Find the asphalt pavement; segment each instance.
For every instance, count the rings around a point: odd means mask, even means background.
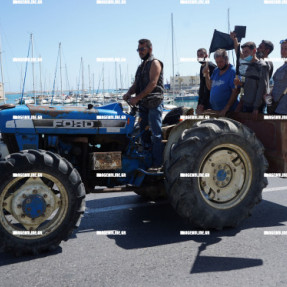
[[[0,252],[0,286],[113,286],[260,286],[287,286],[287,275],[286,271],[287,259],[285,255],[287,238],[287,179],[272,178],[263,193],[263,201],[254,208],[252,216],[243,222],[238,228],[219,231],[213,231],[199,230],[195,227],[191,226],[177,215],[166,199],[156,202],[144,200],[139,196],[131,192],[125,193],[91,194],[87,196],[87,210],[79,228],[70,240],[64,242],[52,253],[48,253],[37,256],[28,256],[17,258],[10,254]],[[189,235],[179,235],[183,231],[189,231]],[[115,234],[109,234],[112,230]]]

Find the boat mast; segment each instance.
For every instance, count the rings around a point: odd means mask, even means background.
[[[33,39],[33,35],[32,32],[30,36],[31,42],[31,50],[32,66],[32,76],[33,86],[33,90],[32,92],[35,103],[36,105],[35,90],[35,86],[34,71],[34,54]]]
[[[43,96],[43,92],[42,81],[42,76],[41,65],[41,61],[39,61],[39,65],[40,75],[40,90],[41,96]],[[39,57],[41,60],[41,55]]]
[[[228,33],[230,33],[230,10],[228,7],[227,15],[228,13],[227,17],[228,15]]]
[[[228,7],[227,12],[227,20],[228,30],[228,34],[230,34],[230,11]],[[228,49],[228,57],[230,57],[230,52]]]
[[[92,74],[93,80],[93,95],[94,97],[95,86],[94,77],[94,73]]]
[[[228,8],[227,13],[227,14],[228,20],[227,18],[228,26],[228,34],[230,34],[230,8]],[[235,65],[234,58],[233,49],[231,53],[232,55],[233,61],[233,65]],[[230,50],[228,50],[228,57],[230,57]]]
[[[103,94],[104,92],[104,62],[103,64],[102,70],[103,80],[102,78],[103,84]]]
[[[172,65],[173,81],[173,87],[172,92],[174,96],[174,85],[175,81],[174,76],[174,38],[173,23],[173,12],[171,15],[171,21],[172,37]]]
[[[123,88],[122,80],[121,67],[121,66],[119,63],[120,76],[120,80],[121,92]]]
[[[4,99],[4,103],[6,104],[5,92],[4,87],[4,78],[3,73],[2,60],[2,56],[1,41],[1,37],[0,40],[0,60],[1,74],[0,91],[0,100],[3,99]],[[4,97],[2,99],[1,95],[2,96]],[[1,94],[2,92],[2,95]]]
[[[115,76],[116,86],[116,90],[118,90],[118,86],[117,77],[117,63],[115,60]]]
[[[69,80],[67,68],[67,66],[65,63],[65,67],[66,79],[66,90],[68,90],[70,92],[71,89],[70,88]]]
[[[28,66],[28,61],[26,61],[25,69],[25,73],[23,81],[22,93],[20,101],[20,105],[21,103],[22,105],[23,101],[25,86],[26,78]],[[31,38],[29,42],[29,46],[28,51],[27,58],[29,58],[31,45],[32,43],[32,37],[29,37]],[[30,35],[32,36],[32,34]]]
[[[88,69],[89,83],[89,96],[91,93],[91,84],[90,71],[90,65],[88,65]]]
[[[82,72],[82,94],[84,94],[84,68],[83,59],[81,56],[81,60]]]
[[[22,79],[23,77],[22,66],[21,64],[21,68],[20,81],[20,95],[22,92],[22,87],[23,83]]]
[[[80,66],[79,73],[79,77],[77,78],[76,76],[77,90],[77,95],[76,99],[77,101],[80,96],[80,81],[81,75],[82,63],[82,59],[81,57]]]
[[[129,83],[130,85],[129,80],[129,73],[128,64],[127,67],[127,83],[126,87],[129,87]]]
[[[59,50],[60,64],[60,82],[61,96],[63,96],[62,80],[62,64],[61,49],[61,41],[59,44]]]

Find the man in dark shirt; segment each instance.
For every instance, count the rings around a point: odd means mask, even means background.
[[[134,106],[139,104],[140,128],[142,144],[147,148],[150,146],[150,140],[149,135],[147,132],[147,128],[149,125],[152,133],[152,167],[148,170],[151,172],[159,172],[162,166],[163,157],[162,156],[162,129],[163,95],[164,88],[163,85],[163,63],[154,57],[152,53],[152,44],[150,40],[146,39],[141,39],[138,43],[138,48],[137,50],[142,61],[141,65],[138,68],[136,74],[134,83],[123,97],[124,100],[128,101],[130,105]],[[130,97],[135,93],[136,97]]]
[[[275,73],[273,78],[274,80],[274,86],[272,92],[272,97],[275,102],[279,102],[277,107],[275,111],[276,114],[282,114],[286,115],[287,113],[287,96],[286,96],[285,92],[287,88],[287,39],[280,41],[281,47],[281,56],[284,61],[283,65],[277,69]],[[281,95],[285,94],[284,96]]]
[[[251,113],[253,114],[253,119],[257,119],[258,113],[263,113],[264,105],[263,96],[267,93],[269,85],[269,71],[266,62],[262,59],[259,60],[256,56],[256,46],[254,42],[248,42],[241,46],[242,50],[242,54],[244,58],[240,61],[241,63],[239,68],[241,76],[245,77],[243,82],[238,79],[235,79],[235,85],[244,86],[244,95],[241,97],[239,105],[237,107],[236,111],[241,111]]]
[[[202,71],[206,65],[206,60],[208,56],[207,53],[206,49],[202,48],[201,48],[197,50],[197,57],[198,61],[201,65],[200,72],[200,79],[199,98],[197,108],[197,115],[205,110],[206,110],[211,108],[210,101],[209,102],[210,96],[210,91],[207,87],[206,85],[206,81]],[[215,64],[209,61],[208,62],[209,72],[211,76],[216,66]]]
[[[273,51],[274,47],[273,43],[271,41],[263,40],[262,41],[258,47],[257,49],[257,53],[256,54],[259,59],[262,59],[267,63],[269,75],[269,79],[273,78],[272,77],[274,66],[273,68],[273,63],[272,61],[268,59],[269,54]]]

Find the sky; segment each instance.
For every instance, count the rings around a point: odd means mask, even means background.
[[[62,77],[63,89],[71,88],[76,89],[82,86],[80,65],[82,56],[84,69],[84,87],[87,89],[94,86],[96,90],[103,87],[103,78],[105,88],[126,88],[130,85],[140,61],[137,51],[138,39],[145,38],[150,39],[153,45],[153,55],[164,63],[164,79],[169,81],[172,74],[172,51],[171,14],[173,14],[174,40],[175,72],[183,76],[198,75],[200,67],[197,62],[181,62],[180,58],[190,59],[195,58],[197,49],[204,47],[209,49],[214,29],[228,33],[228,8],[230,16],[230,29],[233,30],[235,25],[247,26],[246,38],[242,42],[254,41],[258,46],[262,39],[269,40],[274,43],[275,48],[270,57],[275,58],[274,65],[275,69],[281,66],[279,41],[287,38],[287,33],[282,23],[287,14],[287,0],[272,0],[276,3],[280,2],[285,4],[265,4],[266,0],[187,0],[191,4],[182,4],[180,0],[108,0],[123,4],[101,4],[97,2],[106,0],[42,0],[42,4],[13,4],[13,0],[0,0],[0,35],[1,41],[4,83],[6,92],[19,92],[22,85],[26,63],[13,62],[13,58],[27,58],[30,37],[33,33],[33,45],[34,57],[41,57],[43,62],[34,64],[35,78],[35,88],[40,90],[40,70],[44,90],[52,90],[56,71],[57,71],[55,88],[60,88],[60,72],[59,61],[56,69],[59,42],[61,42],[62,52]],[[32,90],[32,64],[28,63],[25,91]],[[112,58],[121,62],[102,62],[98,60]],[[193,4],[199,2],[206,1],[210,4]],[[121,73],[122,85],[120,81],[120,69]],[[88,71],[90,66],[90,78]]]

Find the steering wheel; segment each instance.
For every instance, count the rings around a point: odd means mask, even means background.
[[[131,110],[129,114],[132,116],[135,116],[137,112],[139,109],[137,106],[134,106],[130,105],[129,100],[130,99],[126,100],[127,104],[130,106]]]

